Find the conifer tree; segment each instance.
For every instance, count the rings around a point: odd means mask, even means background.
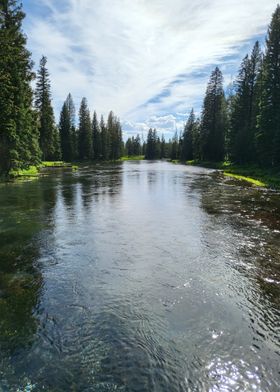
[[[212,73],[208,84],[204,101],[202,114],[201,127],[201,149],[202,159],[206,161],[221,161],[224,157],[224,152],[225,134],[227,125],[226,104],[223,87],[223,77],[221,72],[217,66]]]
[[[172,139],[171,155],[171,159],[173,160],[177,160],[179,156],[179,143],[178,132],[176,131]]]
[[[166,144],[164,135],[162,134],[161,138],[160,153],[160,159],[163,159],[167,157],[166,150]]]
[[[192,133],[192,141],[193,159],[196,160],[201,160],[201,145],[200,143],[201,139],[201,134],[200,136],[201,130],[201,124],[199,119],[198,118],[195,122]]]
[[[34,74],[32,71],[33,64],[30,58],[30,54],[26,48],[26,38],[22,31],[22,22],[25,16],[18,1],[14,0],[1,0],[0,3],[0,172],[7,175],[11,169],[28,167],[30,165],[39,163],[41,155],[38,142],[38,132],[35,115],[32,109],[32,91],[30,83],[34,78]]]
[[[101,140],[101,134],[97,117],[97,115],[96,111],[94,111],[92,123],[92,129],[93,149],[93,156],[96,160],[100,159],[102,155]]]
[[[160,140],[157,134],[157,133],[156,129],[154,129],[150,128],[148,132],[147,138],[147,142],[145,148],[145,158],[149,160],[159,159],[160,157],[161,150],[160,145]]]
[[[46,67],[47,62],[47,58],[43,56],[40,61],[40,66],[37,75],[37,80],[35,94],[35,105],[38,115],[40,138],[40,145],[43,155],[43,160],[52,160],[58,158],[55,144],[56,142],[56,130],[54,114],[51,102],[51,88],[50,84],[49,73]]]
[[[194,110],[192,109],[187,122],[184,128],[184,130],[182,140],[181,160],[183,161],[192,160],[193,158],[193,139],[194,127],[196,126],[195,119]]]
[[[256,118],[258,101],[257,88],[257,79],[261,63],[261,54],[258,41],[255,43],[250,59],[247,54],[242,63],[236,83],[236,93],[231,102],[231,116],[229,138],[229,153],[231,160],[240,163],[254,162],[255,156]]]
[[[84,160],[92,159],[93,154],[92,151],[92,142],[91,121],[90,114],[86,98],[83,98],[81,102],[79,113],[79,120],[78,141],[79,159]]]
[[[266,42],[266,49],[263,64],[263,68],[261,71],[261,81],[260,110],[258,121],[258,128],[256,138],[258,154],[260,162],[265,165],[276,165],[280,164],[280,5],[278,5],[272,17],[272,20],[268,30],[268,34]]]
[[[100,129],[101,147],[101,156],[103,160],[107,161],[109,158],[109,137],[107,129],[105,123],[103,115],[101,115],[100,124]]]
[[[122,142],[122,132],[121,125],[119,119],[115,117],[114,113],[111,111],[108,116],[107,125],[108,136],[109,142],[109,159],[112,160],[116,160],[120,158],[122,154],[123,143]]]
[[[66,100],[63,105],[60,116],[59,131],[60,131],[61,149],[62,157],[67,163],[73,160],[77,157],[76,151],[76,147],[75,116],[75,108],[73,100],[71,94],[69,94]]]

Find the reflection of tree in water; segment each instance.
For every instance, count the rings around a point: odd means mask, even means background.
[[[32,343],[36,335],[38,324],[34,311],[38,303],[42,284],[42,275],[36,264],[40,253],[40,243],[38,234],[43,227],[44,221],[52,209],[55,203],[55,190],[46,189],[38,181],[19,184],[10,184],[2,188],[0,194],[0,313],[0,349],[1,353],[0,372],[5,368],[5,374],[9,374],[6,368],[11,366],[14,361],[14,355],[18,356],[21,350],[27,349]]]
[[[79,177],[78,182],[81,186],[81,193],[83,204],[85,208],[89,208],[93,201],[98,201],[102,196],[106,195],[110,195],[113,202],[114,197],[118,195],[120,191],[120,187],[122,186],[122,164],[115,164],[113,165],[106,165],[98,166],[85,175]]]

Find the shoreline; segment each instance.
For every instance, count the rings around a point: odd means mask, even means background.
[[[237,180],[246,182],[252,186],[280,190],[280,168],[262,168],[256,165],[242,165],[232,164],[229,162],[216,162],[190,161],[182,162],[178,161],[170,161],[173,163],[181,163],[186,165],[202,167],[213,169],[215,169],[220,172],[226,177],[229,177]]]

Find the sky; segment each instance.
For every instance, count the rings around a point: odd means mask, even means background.
[[[28,37],[28,45],[37,70],[41,55],[47,56],[52,88],[53,103],[57,120],[62,104],[70,91],[78,109],[82,97],[87,97],[90,109],[106,116],[111,109],[121,120],[125,139],[137,133],[145,135],[150,127],[155,128],[167,138],[172,137],[175,131],[181,131],[192,107],[199,116],[209,75],[216,65],[220,67],[224,75],[225,88],[234,80],[243,57],[252,50],[254,42],[258,40],[264,45],[267,27],[279,0],[98,0],[23,0],[23,5],[26,16],[24,23],[24,30]]]

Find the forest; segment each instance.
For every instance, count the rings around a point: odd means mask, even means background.
[[[126,150],[128,155],[144,155],[148,159],[160,159],[167,158],[184,162],[193,160],[205,162],[218,162],[226,160],[242,165],[249,164],[256,164],[262,167],[278,167],[280,162],[280,28],[280,6],[278,6],[273,15],[268,30],[264,53],[260,47],[260,42],[256,42],[250,54],[246,55],[242,62],[236,80],[225,90],[223,84],[223,75],[218,66],[213,71],[210,77],[203,103],[201,115],[196,117],[193,108],[184,128],[180,134],[176,132],[172,140],[165,141],[164,135],[160,136],[155,129],[150,129],[146,140],[141,144],[140,135],[128,139],[126,143]]]
[[[25,15],[19,2],[15,0],[1,0],[0,5],[0,172],[7,177],[11,171],[17,169],[24,169],[34,165],[38,165],[42,161],[57,161],[61,159],[67,162],[89,160],[118,160],[122,154],[122,131],[120,121],[111,110],[105,122],[103,115],[98,122],[96,112],[91,116],[86,97],[81,100],[77,122],[74,103],[70,93],[67,97],[61,111],[59,124],[56,124],[52,103],[50,75],[47,66],[47,59],[44,55],[41,59],[38,72],[34,74],[31,54],[26,47],[27,39],[22,30],[22,22]],[[34,92],[30,84],[35,80],[36,87]]]
[[[237,76],[233,83],[225,89],[221,70],[216,66],[211,74],[204,99],[201,114],[197,116],[192,108],[183,130],[175,133],[171,140],[165,140],[165,136],[154,129],[149,130],[146,139],[141,135],[129,137],[124,144],[120,119],[111,110],[106,121],[102,115],[99,120],[96,111],[91,115],[86,98],[82,99],[76,121],[75,106],[70,93],[66,99],[61,110],[59,123],[56,124],[52,102],[50,76],[47,67],[47,58],[43,55],[38,71],[34,73],[31,54],[26,47],[26,37],[22,30],[22,24],[25,14],[16,0],[2,0],[0,6],[0,172],[7,177],[12,170],[26,168],[44,161],[63,160],[67,162],[91,160],[96,161],[115,161],[124,155],[129,157],[142,155],[147,159],[167,159],[184,161],[220,162],[224,160],[242,165],[247,164],[255,164],[261,167],[279,167],[280,161],[280,5],[276,8],[269,26],[264,50],[262,51],[260,43],[256,42],[250,54],[246,55],[242,62]],[[35,92],[31,86],[31,82],[36,79]]]

